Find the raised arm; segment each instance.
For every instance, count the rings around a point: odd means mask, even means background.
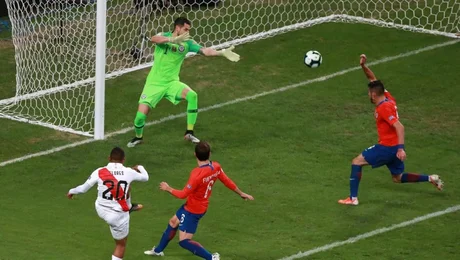
[[[190,36],[188,32],[185,33],[178,36],[172,36],[170,37],[164,36],[160,33],[154,36],[152,36],[150,40],[154,43],[157,44],[162,44],[167,43],[169,42],[178,44],[188,40],[190,39]]]
[[[363,71],[370,82],[378,80],[377,79],[375,75],[366,65],[367,58],[365,54],[361,54],[360,59],[360,64],[362,68]]]
[[[149,175],[148,173],[142,165],[137,165],[131,168],[136,171],[136,172],[140,174],[136,174],[134,180],[142,182],[145,182],[149,180]]]

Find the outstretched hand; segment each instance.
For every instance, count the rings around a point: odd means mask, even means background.
[[[247,200],[254,200],[253,196],[250,195],[245,193],[243,193],[240,195],[242,199]]]
[[[367,60],[367,58],[365,54],[361,54],[360,57],[360,63],[361,67],[363,64],[364,66]]]
[[[240,55],[232,51],[235,47],[234,46],[230,46],[229,48],[221,50],[220,52],[222,56],[223,56],[229,60],[233,62],[238,62],[240,59]]]
[[[189,32],[185,32],[187,33],[184,33],[180,35],[174,37],[170,37],[170,42],[172,43],[179,44],[190,39],[190,37]]]
[[[167,184],[169,183],[163,182],[161,182],[159,186],[160,189],[164,191],[169,191],[167,190],[171,187]]]

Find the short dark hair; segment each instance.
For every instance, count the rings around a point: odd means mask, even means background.
[[[195,154],[196,156],[199,161],[204,161],[209,160],[210,156],[211,149],[209,143],[208,143],[205,141],[200,141],[195,147]]]
[[[179,25],[180,26],[184,26],[186,24],[191,25],[190,19],[189,21],[187,18],[183,17],[179,17],[175,19],[174,24],[174,28]]]
[[[116,148],[113,148],[110,154],[110,160],[112,161],[116,161],[121,162],[125,159],[125,155],[124,150],[119,147],[114,147]]]
[[[379,80],[375,80],[368,83],[368,86],[370,91],[375,93],[379,96],[384,95],[385,88],[383,83]]]

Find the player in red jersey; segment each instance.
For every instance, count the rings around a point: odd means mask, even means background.
[[[149,250],[144,252],[147,255],[160,256],[164,255],[163,251],[176,234],[177,228],[180,232],[179,237],[179,245],[185,249],[202,258],[208,260],[219,260],[220,257],[218,253],[211,254],[203,247],[198,243],[192,240],[192,238],[196,231],[199,221],[205,214],[207,210],[213,186],[218,179],[228,188],[236,193],[245,200],[255,200],[252,196],[245,193],[238,189],[236,185],[224,172],[219,163],[215,162],[209,160],[210,154],[210,147],[208,143],[201,141],[195,147],[195,155],[199,166],[191,171],[190,177],[185,187],[181,190],[172,189],[166,182],[161,182],[160,189],[168,192],[180,199],[187,199],[186,203],[182,206],[170,220],[168,226],[163,235],[158,245]]]
[[[395,183],[399,183],[430,182],[440,190],[443,188],[443,183],[438,175],[427,175],[404,172],[404,161],[406,158],[406,153],[404,147],[404,127],[399,120],[399,116],[397,110],[396,101],[384,87],[383,83],[375,77],[374,73],[366,66],[366,55],[362,54],[360,57],[360,64],[365,74],[369,81],[368,88],[368,95],[371,102],[376,106],[375,111],[375,117],[379,140],[378,143],[364,150],[362,153],[352,160],[352,166],[350,180],[350,196],[345,199],[337,201],[341,204],[352,205],[358,205],[358,189],[363,166],[370,165],[375,168],[386,165],[390,172]]]

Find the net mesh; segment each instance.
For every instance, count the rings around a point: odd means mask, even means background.
[[[171,31],[173,19],[184,15],[192,21],[194,39],[204,46],[224,47],[233,44],[240,44],[261,39],[300,28],[331,21],[368,23],[377,25],[436,34],[454,37],[455,33],[459,32],[460,2],[453,0],[442,1],[438,0],[421,1],[399,0],[217,0],[107,0],[106,78],[111,78],[139,69],[151,66],[153,58],[151,45],[144,40],[144,36],[151,36],[159,32]],[[16,64],[16,96],[0,101],[0,116],[12,119],[50,127],[61,130],[87,135],[93,135],[94,117],[94,92],[96,32],[96,0],[6,0],[12,27]]]

